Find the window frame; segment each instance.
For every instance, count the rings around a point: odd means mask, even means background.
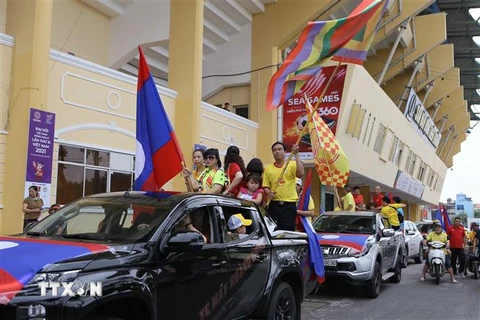
[[[58,143],[58,151],[56,156],[57,162],[57,191],[56,198],[58,198],[58,174],[60,165],[80,167],[83,169],[82,193],[81,197],[86,196],[86,176],[87,170],[93,170],[106,171],[106,188],[105,192],[110,192],[111,186],[112,174],[114,173],[131,174],[131,186],[135,180],[135,155],[124,152],[93,147],[66,143]],[[62,147],[73,148],[83,150],[83,163],[60,160],[60,151]],[[111,167],[110,163],[113,154],[119,154],[131,156],[131,170],[127,171]],[[107,167],[98,165],[98,166],[87,163],[87,155],[89,150],[91,151],[107,153],[109,157],[109,166]],[[77,199],[65,199],[69,201],[60,204],[66,204]]]
[[[377,131],[377,135],[375,141],[373,149],[374,151],[380,154],[381,151],[384,144],[387,133],[387,127],[380,123]]]

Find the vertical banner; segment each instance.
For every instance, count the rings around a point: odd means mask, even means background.
[[[308,119],[306,109],[304,95],[306,93],[311,105],[315,106],[319,98],[335,69],[335,65],[331,67],[324,67],[306,86],[303,90],[287,100],[283,107],[283,143],[287,146],[287,150],[290,150],[292,145],[296,142]],[[342,64],[339,69],[318,107],[317,112],[328,126],[335,135],[337,126],[344,85],[347,66]],[[300,141],[300,155],[302,159],[313,159],[312,154],[311,143],[308,129]]]
[[[33,186],[37,186],[39,190],[39,197],[42,198],[45,207],[49,207],[50,203],[53,155],[55,123],[55,115],[56,114],[32,108],[31,107],[29,121],[29,131],[27,151],[26,177],[25,190],[25,197],[27,197],[29,187]]]

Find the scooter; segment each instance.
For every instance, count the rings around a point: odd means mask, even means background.
[[[469,248],[466,259],[466,269],[467,267],[469,272],[473,273],[475,279],[478,279],[480,274],[479,269],[480,259],[479,254],[479,250],[478,246],[474,247],[473,247],[471,242],[468,243],[469,247]]]
[[[435,278],[437,286],[439,283],[441,278],[445,273],[445,264],[446,258],[444,249],[445,243],[437,241],[433,241],[428,243],[430,249],[428,253],[429,268],[428,272],[430,276]]]

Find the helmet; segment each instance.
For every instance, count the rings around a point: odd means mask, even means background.
[[[476,222],[473,222],[472,224],[473,228],[474,226],[478,226],[480,225]]]
[[[434,223],[433,226],[434,230],[437,226],[441,226],[439,227],[443,226],[439,223]]]

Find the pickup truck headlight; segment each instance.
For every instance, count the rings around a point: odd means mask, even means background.
[[[373,242],[369,239],[368,239],[363,247],[361,251],[360,251],[356,249],[351,249],[349,253],[349,255],[357,258],[364,256],[368,254],[372,246]]]
[[[69,282],[73,281],[81,270],[70,270],[72,271],[55,272],[41,273],[37,273],[34,277],[28,284],[29,286],[39,284],[37,283],[46,282]]]

